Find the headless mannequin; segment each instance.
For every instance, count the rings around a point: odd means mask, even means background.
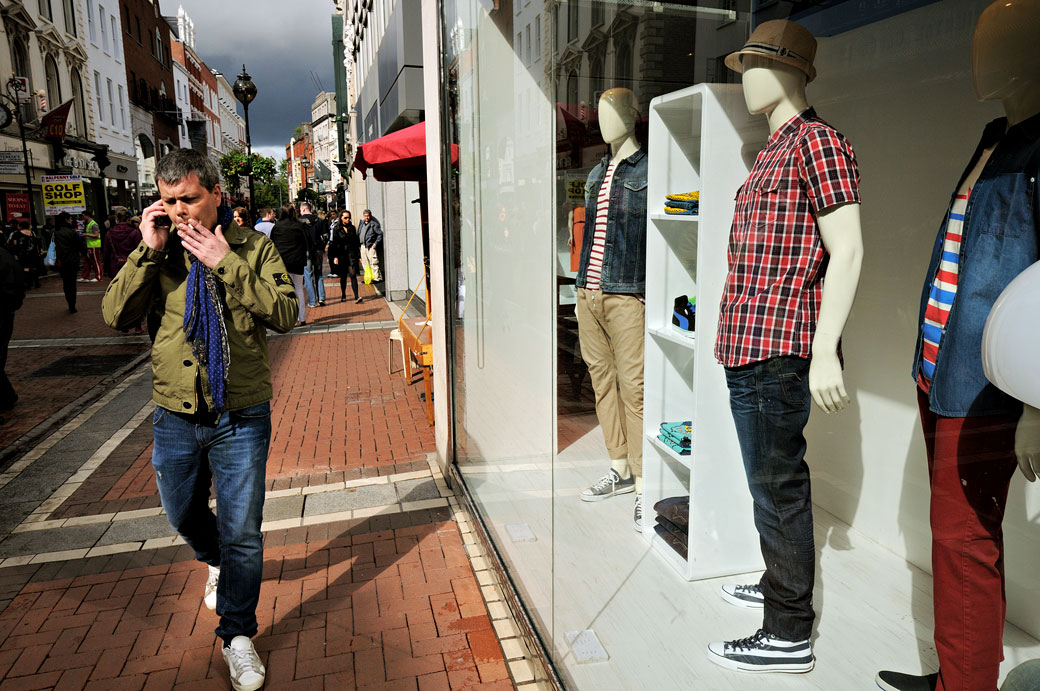
[[[1010,127],[1040,113],[1040,55],[1035,46],[1036,37],[1040,34],[1040,0],[1028,0],[1012,3],[1001,0],[986,8],[976,24],[972,47],[972,69],[976,97],[981,101],[1001,100]],[[1040,469],[1040,409],[1025,404],[1016,432],[1015,452],[1021,471],[1029,481],[1035,481]],[[973,173],[973,181],[977,179],[991,151],[986,151]]]
[[[845,408],[849,401],[844,385],[841,364],[837,353],[839,342],[856,295],[863,252],[859,204],[847,203],[828,208],[818,215],[817,222],[824,245],[829,255],[829,261],[823,284],[823,295],[813,343],[809,375],[809,389],[816,404],[829,414]],[[775,132],[792,118],[809,107],[805,94],[806,74],[797,68],[762,56],[746,55],[743,59],[743,90],[749,113],[766,115],[771,133]]]
[[[641,149],[639,143],[635,136],[636,112],[635,105],[618,107],[607,98],[600,98],[598,105],[599,120],[601,135],[611,150],[611,163],[616,164]],[[611,467],[624,479],[632,475],[627,460],[623,458],[611,460]],[[635,477],[636,494],[641,494],[643,490],[641,474]],[[586,220],[587,234],[595,223],[595,218]],[[642,439],[628,441],[632,443],[642,444]]]

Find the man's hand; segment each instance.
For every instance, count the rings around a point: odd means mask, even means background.
[[[169,237],[169,227],[157,227],[155,222],[157,218],[167,216],[162,201],[157,201],[144,210],[140,227],[143,242],[150,248],[156,251],[160,251],[164,250]]]
[[[1029,482],[1035,481],[1038,473],[1040,473],[1040,410],[1025,403],[1022,415],[1016,429],[1015,450],[1020,470]]]
[[[223,234],[221,226],[217,226],[213,232],[204,227],[197,219],[189,219],[187,223],[182,223],[177,226],[182,246],[206,266],[214,270],[231,249]]]
[[[850,401],[844,386],[842,369],[837,353],[837,339],[829,335],[818,332],[813,344],[813,352],[809,370],[809,389],[816,404],[828,414],[843,410]]]

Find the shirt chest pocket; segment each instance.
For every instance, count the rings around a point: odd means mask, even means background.
[[[781,218],[785,202],[788,196],[787,184],[778,176],[766,176],[755,182],[749,192],[749,219],[751,227],[772,226],[776,225]]]
[[[1036,200],[1036,176],[1023,173],[1010,173],[995,177],[985,185],[986,195],[978,200],[972,215],[984,235],[1003,237],[1020,237],[1024,231],[1035,227],[1034,204]]]
[[[647,181],[644,177],[643,179],[625,180],[623,187],[623,208],[630,214],[638,216],[645,215],[647,206]]]

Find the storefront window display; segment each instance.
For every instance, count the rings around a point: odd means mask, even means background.
[[[1013,36],[1036,24],[1040,3],[996,3],[1016,15],[975,28],[989,1],[611,3],[442,0],[442,108],[445,139],[459,146],[459,167],[450,173],[445,212],[455,464],[560,683],[573,688],[755,688],[757,679],[739,670],[762,666],[733,656],[778,640],[800,651],[783,670],[810,674],[770,677],[770,688],[847,688],[870,685],[879,671],[932,672],[966,657],[945,641],[952,584],[930,597],[934,492],[941,491],[928,414],[967,420],[987,415],[1021,416],[1022,406],[985,382],[978,345],[985,316],[1004,285],[1037,259],[1035,227],[1019,232],[1030,202],[1036,219],[1036,107],[1040,73],[1034,59],[1007,60],[979,45],[1017,45]],[[1027,596],[1040,561],[1040,536],[1029,522],[1040,506],[1032,488],[1012,481],[1007,506],[981,522],[992,537],[1004,526],[1006,580],[1008,620],[1020,628],[1004,635],[1002,672],[1040,653],[1040,607]],[[952,338],[928,308],[935,289],[953,299],[945,257],[951,219],[969,216],[974,201],[1005,214],[964,242],[993,262],[978,271],[987,281]],[[985,660],[959,677],[996,685],[1000,655],[1000,587]],[[941,364],[944,347],[978,387],[970,390]],[[1006,478],[1015,468],[1013,443],[1005,452]]]

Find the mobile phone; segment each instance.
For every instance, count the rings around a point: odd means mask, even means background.
[[[154,226],[161,228],[170,228],[172,225],[172,221],[168,215],[162,215],[154,217]]]

